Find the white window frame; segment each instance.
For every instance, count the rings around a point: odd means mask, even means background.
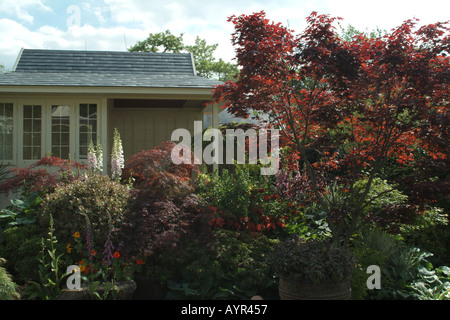
[[[13,99],[0,99],[0,103],[5,104],[12,104],[13,108],[13,115],[12,119],[13,123],[12,134],[12,159],[0,159],[0,161],[4,164],[15,164],[16,162],[16,143],[17,139],[16,134],[17,132],[16,127],[17,119],[16,121],[17,116],[16,107],[16,101]]]
[[[26,167],[38,161],[39,160],[23,160],[23,150],[24,146],[23,141],[23,110],[25,105],[42,105],[41,141],[41,158],[51,154],[52,144],[52,106],[57,105],[66,105],[70,106],[70,127],[69,131],[70,137],[70,148],[69,152],[71,160],[84,164],[87,164],[87,159],[79,159],[80,139],[80,104],[96,104],[97,108],[97,141],[102,142],[101,136],[102,126],[101,113],[103,109],[99,99],[45,99],[41,98],[13,99],[6,99],[8,98],[0,99],[6,103],[13,103],[13,161],[5,160],[5,162],[21,167]],[[106,148],[103,145],[104,151]]]
[[[81,104],[85,104],[89,105],[91,104],[95,104],[97,108],[97,113],[96,122],[97,120],[96,128],[97,142],[101,143],[100,134],[101,124],[100,120],[100,116],[101,106],[100,101],[94,100],[84,99],[86,100],[77,100],[76,103],[76,118],[75,116],[76,122],[76,158],[73,158],[80,163],[88,164],[87,163],[87,158],[85,159],[81,159],[80,156],[80,106]],[[104,149],[104,146],[101,147]]]
[[[46,105],[45,100],[39,99],[27,99],[25,100],[20,100],[17,104],[16,110],[18,115],[17,128],[18,133],[16,142],[18,159],[17,160],[18,165],[22,167],[28,166],[36,162],[38,160],[32,160],[24,159],[23,154],[24,145],[23,141],[24,125],[23,127],[24,113],[24,106],[29,105],[41,105],[41,159],[45,154],[45,136],[42,131],[45,131],[46,125],[45,121],[47,114]]]
[[[48,155],[55,156],[51,154],[52,148],[52,106],[70,106],[69,127],[69,138],[70,136],[69,145],[69,159],[76,160],[75,145],[75,141],[74,137],[75,133],[74,123],[75,115],[75,111],[76,107],[73,100],[52,100],[47,101],[46,111],[48,113],[45,119],[46,123],[45,141],[45,152],[43,156]]]

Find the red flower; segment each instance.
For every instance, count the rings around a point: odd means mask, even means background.
[[[136,262],[137,265],[144,265],[145,263],[143,259],[137,259]]]
[[[120,256],[119,252],[116,251],[113,256],[115,259],[118,259]]]

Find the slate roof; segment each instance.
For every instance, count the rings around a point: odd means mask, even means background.
[[[187,53],[149,53],[102,51],[45,50],[37,49],[23,49],[12,72],[0,74],[0,85],[21,86],[65,86],[88,87],[165,87],[210,88],[222,82],[196,76],[191,54]]]

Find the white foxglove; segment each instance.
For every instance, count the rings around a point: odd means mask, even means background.
[[[120,179],[122,173],[122,169],[124,166],[124,162],[123,149],[119,131],[115,127],[114,134],[111,161],[111,175],[112,179]]]
[[[91,172],[95,172],[97,168],[97,158],[95,150],[91,139],[88,150],[87,161],[88,168]]]

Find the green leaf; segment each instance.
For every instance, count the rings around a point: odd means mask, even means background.
[[[10,226],[25,225],[32,224],[36,222],[36,219],[32,218],[17,218],[16,221],[9,223]]]
[[[11,199],[11,203],[15,206],[19,208],[24,209],[27,205],[25,201],[18,199]]]
[[[1,210],[1,212],[0,219],[13,217],[17,215],[18,214],[14,212],[7,209],[5,209]]]
[[[443,271],[442,272],[447,276],[450,276],[450,267],[446,266],[443,266],[439,268]]]

